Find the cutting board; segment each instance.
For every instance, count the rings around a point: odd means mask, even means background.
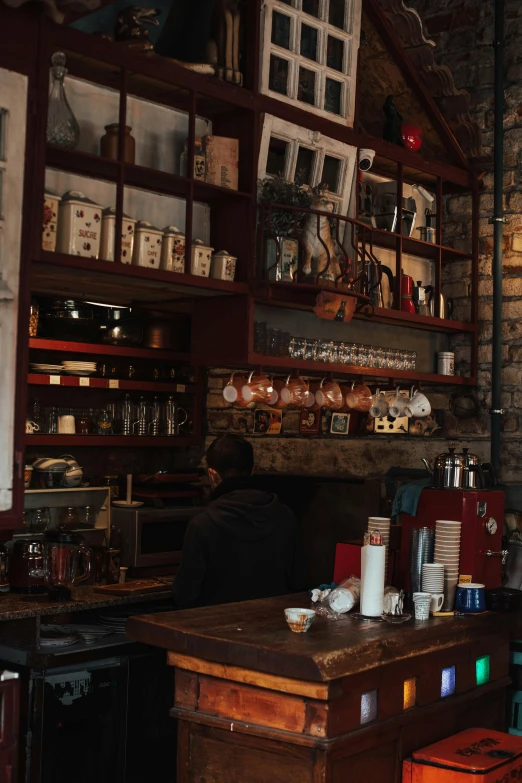
[[[167,583],[153,579],[141,579],[123,583],[95,586],[93,588],[94,592],[123,596],[135,595],[156,592],[160,592],[170,589]]]

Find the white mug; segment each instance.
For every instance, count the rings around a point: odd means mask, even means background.
[[[409,403],[404,410],[404,414],[410,418],[414,416],[420,418],[429,416],[431,412],[431,406],[426,396],[418,390],[409,401]]]
[[[75,417],[72,415],[60,415],[58,418],[58,434],[75,434]]]
[[[377,388],[374,398],[374,400],[369,412],[372,418],[382,418],[387,416],[389,411],[389,407],[388,403],[386,399],[385,392],[381,392]]]
[[[438,612],[441,610],[444,600],[444,594],[442,593],[436,594],[438,593],[432,593],[431,595],[430,612]]]
[[[26,421],[25,430],[26,434],[32,434],[33,432],[37,432],[41,429],[40,428],[38,424],[27,419]]]
[[[395,418],[399,418],[405,415],[405,411],[406,407],[410,405],[410,398],[406,394],[400,393],[400,389],[398,386],[396,390],[396,395],[389,407],[389,415]]]

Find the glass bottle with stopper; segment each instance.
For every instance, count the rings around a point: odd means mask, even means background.
[[[70,107],[65,92],[64,81],[67,70],[65,66],[66,60],[64,52],[55,52],[52,57],[52,66],[50,70],[51,78],[51,84],[48,107],[46,142],[70,149],[75,149],[79,143],[80,131],[78,123]]]

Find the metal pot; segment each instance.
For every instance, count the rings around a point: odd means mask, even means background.
[[[433,477],[435,487],[442,489],[463,489],[463,476],[465,464],[464,456],[459,454],[455,454],[455,447],[450,447],[447,453],[439,455],[435,460],[433,470],[426,459],[422,459],[428,471]]]
[[[75,341],[86,341],[91,342],[97,340],[100,327],[99,313],[92,307],[86,307],[84,303],[78,303],[73,300],[55,300],[48,310],[40,313],[40,320],[42,324],[42,334],[48,338]]]
[[[464,461],[462,483],[462,489],[475,489],[483,486],[483,483],[481,473],[481,465],[479,457],[469,453],[469,448],[463,448],[462,456]]]

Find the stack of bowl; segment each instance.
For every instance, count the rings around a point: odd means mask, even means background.
[[[388,565],[390,530],[390,526],[391,522],[390,518],[374,517],[369,517],[368,522],[368,532],[380,532],[382,539],[382,541],[385,547],[385,586],[387,581]]]
[[[443,611],[450,611],[453,609],[457,585],[459,578],[460,545],[461,531],[461,521],[437,520],[435,531],[435,547],[434,558],[435,562],[444,564],[444,596]]]

